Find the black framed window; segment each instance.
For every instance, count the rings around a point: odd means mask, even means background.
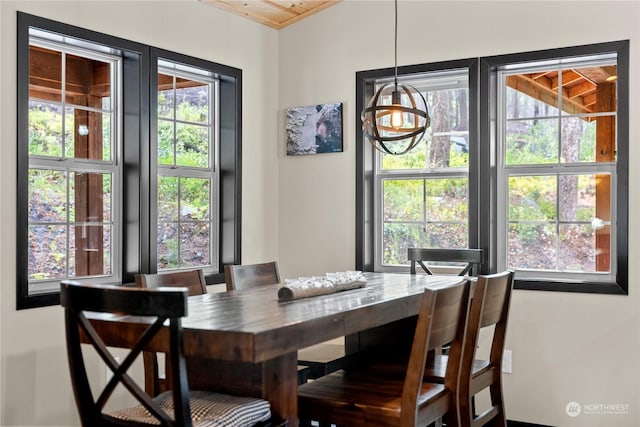
[[[17,309],[59,304],[58,281],[68,278],[115,283],[132,282],[136,273],[181,268],[204,268],[208,284],[224,282],[221,265],[240,261],[241,113],[242,72],[238,69],[18,12],[18,172]],[[168,116],[166,106],[158,102],[160,85],[167,84],[158,76],[170,76],[173,94],[179,94],[183,103],[177,105],[178,115]],[[173,245],[177,240],[161,236],[170,243],[159,244],[160,226],[203,237],[196,246]],[[176,201],[177,217],[166,216],[168,209],[159,209],[158,194],[165,207]],[[197,194],[205,184],[207,197]],[[168,258],[176,262],[163,264]],[[160,115],[164,123],[158,126]]]
[[[431,73],[468,67],[469,105],[468,159],[467,246],[483,248],[486,252],[485,274],[509,268],[516,271],[516,288],[527,289],[605,293],[628,293],[627,255],[628,205],[628,41],[606,43],[398,68],[402,79],[414,80]],[[429,196],[439,203],[463,192],[462,185],[442,187],[441,192],[419,191],[407,184],[392,186],[394,200],[387,201],[378,183],[385,180],[388,173],[378,167],[381,156],[358,133],[357,138],[357,243],[356,266],[364,270],[389,270],[383,261],[388,254],[388,230],[383,226],[416,210],[407,207],[428,206]],[[361,110],[379,83],[393,76],[393,69],[357,72],[357,112]],[[393,247],[399,254],[409,246],[438,247],[459,247],[451,238],[455,233],[447,232],[447,239],[417,239],[406,224],[400,225],[407,230]],[[421,219],[426,223],[459,204],[449,202],[435,214]],[[446,143],[447,153],[457,142],[449,134]],[[392,269],[401,271],[409,268],[400,260]],[[427,166],[422,172],[429,179],[435,171]],[[418,230],[429,230],[424,225],[415,223]]]

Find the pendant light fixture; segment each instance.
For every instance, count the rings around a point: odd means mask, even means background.
[[[426,130],[430,125],[430,119],[425,99],[419,91],[412,86],[398,83],[397,66],[397,35],[398,31],[397,16],[397,0],[395,0],[395,51],[394,82],[384,85],[377,91],[361,114],[363,131],[365,136],[378,151],[393,155],[402,155],[414,148],[422,139]]]

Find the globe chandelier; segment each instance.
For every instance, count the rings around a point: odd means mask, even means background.
[[[398,31],[397,18],[397,0],[395,0],[395,42],[394,81],[381,87],[373,96],[361,114],[363,132],[365,136],[376,149],[384,153],[394,155],[402,155],[413,149],[422,139],[426,130],[430,125],[431,121],[424,96],[412,86],[398,83],[397,62],[397,35]]]

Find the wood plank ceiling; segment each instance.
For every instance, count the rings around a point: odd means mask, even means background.
[[[550,72],[512,75],[507,78],[507,84],[511,87],[544,102],[554,105],[558,104],[558,82],[562,82],[563,111],[574,114],[586,114],[596,112],[597,108],[596,90],[598,85],[615,80],[616,66],[584,68],[579,70],[564,70],[560,79],[557,72]],[[338,3],[343,0],[199,0],[204,3],[247,18],[276,29],[280,29],[321,11]]]
[[[201,0],[202,2],[245,17],[276,29],[280,29],[321,11],[342,1],[338,0],[313,1],[309,0]]]

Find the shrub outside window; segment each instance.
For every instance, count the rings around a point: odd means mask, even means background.
[[[499,85],[499,183],[503,189],[499,194],[499,224],[505,225],[499,229],[498,266],[518,271],[516,277],[549,278],[614,282],[617,266],[614,257],[617,244],[616,203],[617,196],[616,175],[617,82],[618,70],[615,53],[586,57],[563,58],[543,64],[529,63],[501,67],[497,73]]]
[[[381,230],[378,268],[392,270],[400,266],[408,266],[407,247],[450,248],[467,248],[469,243],[468,178],[470,137],[469,132],[469,101],[468,70],[462,69],[443,72],[435,71],[403,80],[403,84],[410,84],[422,92],[430,109],[431,125],[422,141],[409,153],[399,156],[376,152],[376,166],[377,221],[380,225],[377,229]]]
[[[30,39],[29,52],[30,71],[29,78],[28,150],[29,156],[28,187],[28,269],[29,291],[33,293],[49,292],[57,287],[60,279],[99,277],[109,281],[119,281],[119,243],[116,220],[119,216],[119,200],[113,195],[120,191],[120,170],[117,157],[120,141],[118,125],[120,62],[119,57],[92,50],[37,37],[41,32],[33,31]]]
[[[241,152],[242,70],[21,12],[17,12],[17,176],[16,305],[18,310],[59,304],[59,282],[63,279],[119,284],[132,283],[137,273],[155,273],[159,270],[202,267],[207,283],[224,283],[223,264],[241,264]]]
[[[157,192],[157,270],[202,267],[211,267],[214,263],[214,249],[217,245],[216,232],[218,183],[214,152],[215,142],[214,115],[216,110],[214,105],[217,81],[204,70],[186,66],[162,59],[159,63],[157,100],[158,109],[157,156],[158,171]]]
[[[356,269],[368,271],[407,271],[407,247],[446,248],[481,248],[486,252],[481,274],[514,269],[517,289],[622,294],[628,293],[628,256],[629,40],[582,46],[398,67],[398,79],[420,87],[427,96],[433,123],[425,143],[406,155],[396,157],[379,154],[360,132],[356,135]],[[362,110],[379,85],[394,77],[395,69],[356,72],[357,112]],[[434,94],[454,88],[438,87],[437,77],[451,77],[459,82],[466,81],[468,96],[459,98],[463,84],[448,98],[457,101],[444,103]],[[439,155],[440,163],[433,158],[434,147]]]

